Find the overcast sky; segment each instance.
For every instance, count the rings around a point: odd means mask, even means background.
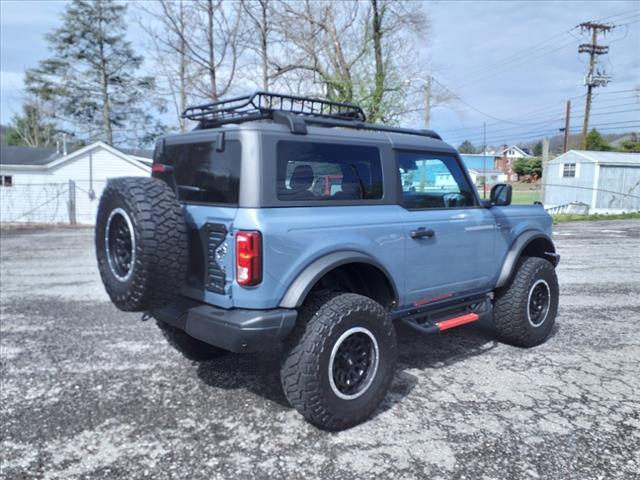
[[[487,123],[488,144],[529,140],[538,135],[555,133],[562,124],[565,99],[574,98],[572,131],[579,130],[584,109],[584,87],[582,83],[587,55],[577,53],[578,44],[588,41],[574,26],[587,20],[601,20],[620,25],[600,42],[611,45],[610,55],[600,58],[602,67],[613,76],[610,85],[597,91],[591,123],[606,132],[631,130],[640,131],[640,100],[628,92],[640,83],[640,1],[524,1],[520,2],[435,1],[426,4],[432,26],[422,49],[416,56],[430,66],[436,81],[450,89],[460,98],[445,106],[436,107],[432,112],[431,127],[442,133],[446,140],[457,145],[466,137],[479,146],[482,142],[483,121]],[[1,35],[0,120],[5,125],[20,108],[23,71],[48,56],[44,35],[58,25],[64,2],[52,1],[22,1],[0,0]],[[140,31],[132,21],[128,36],[139,47],[143,39]]]

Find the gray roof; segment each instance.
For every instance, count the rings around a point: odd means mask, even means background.
[[[35,148],[23,146],[4,145],[0,145],[0,164],[7,165],[40,166],[46,165],[57,158],[61,157],[61,154],[57,153],[55,148]]]
[[[63,157],[62,153],[57,153],[55,148],[37,148],[22,146],[0,145],[0,164],[5,165],[34,166],[44,166],[53,161]],[[114,148],[127,155],[145,158],[151,160],[153,156],[153,151],[149,150]],[[73,153],[75,149],[68,151],[69,154]]]
[[[149,159],[153,159],[153,150],[137,149],[130,149],[114,147],[115,148],[121,152],[126,154],[128,155],[140,157]]]
[[[572,161],[596,163],[604,165],[623,165],[636,166],[640,167],[640,153],[612,152],[595,151],[575,150],[571,150],[557,157],[549,162],[554,164],[568,161]]]

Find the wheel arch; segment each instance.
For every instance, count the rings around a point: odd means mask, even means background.
[[[546,233],[538,231],[526,231],[519,236],[512,245],[507,254],[504,261],[496,284],[496,288],[504,287],[515,271],[519,259],[523,256],[539,257],[548,260],[555,266],[559,263],[560,256],[556,252],[555,246],[551,238]]]
[[[364,275],[371,279],[371,290],[374,294],[367,295],[383,303],[398,302],[399,298],[397,288],[393,278],[386,268],[373,258],[363,253],[355,251],[333,252],[316,260],[306,267],[302,271],[288,288],[279,305],[283,308],[296,308],[302,305],[309,294],[321,280],[331,274],[339,272],[344,276],[355,278]]]

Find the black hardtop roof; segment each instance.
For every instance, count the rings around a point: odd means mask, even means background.
[[[352,143],[373,144],[386,144],[395,149],[423,151],[434,151],[452,154],[457,154],[455,148],[440,139],[429,137],[413,135],[396,132],[386,132],[363,130],[355,130],[347,128],[328,128],[308,125],[306,135],[298,135],[292,134],[288,126],[277,122],[266,120],[248,122],[237,125],[225,125],[221,127],[210,129],[198,129],[187,132],[169,134],[161,137],[168,145],[194,142],[219,141],[221,132],[224,132],[227,139],[238,139],[242,132],[268,133],[280,136],[287,140],[310,141],[317,139],[321,141],[332,141]]]

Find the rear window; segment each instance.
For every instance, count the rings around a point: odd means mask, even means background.
[[[288,141],[279,141],[277,149],[277,195],[280,200],[291,201],[306,201],[327,200],[342,201],[373,200],[382,198],[383,187],[380,156],[377,147]]]
[[[159,163],[168,164],[174,166],[174,177],[178,187],[180,201],[199,203],[230,204],[234,205],[238,204],[241,155],[240,141],[234,140],[226,140],[224,151],[220,152],[215,150],[215,142],[207,142],[171,145],[166,145],[162,154],[162,159],[158,159]]]

